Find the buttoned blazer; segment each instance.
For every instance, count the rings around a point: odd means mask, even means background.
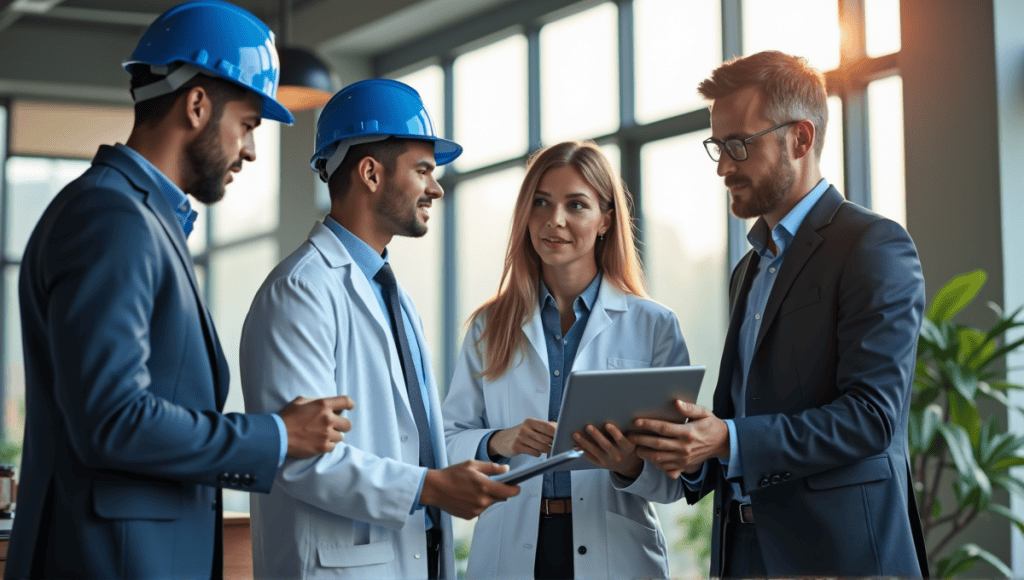
[[[652,464],[646,463],[639,478],[631,482],[602,469],[572,471],[574,569],[578,578],[635,578],[668,577],[668,548],[652,502],[669,503],[683,498],[683,482],[669,478]],[[550,372],[539,306],[523,327],[525,350],[507,373],[493,381],[482,378],[484,344],[478,343],[484,324],[480,318],[474,321],[466,337],[443,408],[448,451],[452,462],[475,458],[481,439],[490,431],[517,426],[528,418],[547,419],[550,390]],[[571,370],[585,370],[689,365],[689,354],[674,313],[658,303],[619,291],[604,279],[583,334]],[[538,477],[522,482],[520,495],[491,506],[479,517],[473,535],[467,571],[468,578],[533,578],[543,478]],[[522,453],[510,459],[512,469],[540,460]],[[629,385],[623,385],[622,397],[629,397]]]
[[[419,440],[400,361],[386,314],[381,308],[368,280],[336,235],[319,221],[303,244],[272,271],[257,293],[243,327],[240,357],[243,392],[248,410],[274,409],[299,396],[316,397],[346,395],[354,399],[355,409],[346,412],[353,426],[333,451],[312,459],[286,460],[269,495],[251,499],[254,570],[257,578],[427,578],[427,560],[424,510],[410,513],[426,470],[419,466]],[[429,399],[424,401],[431,415],[438,467],[446,467],[440,406],[420,318],[409,296],[399,287],[401,303],[412,319],[428,381]],[[442,578],[454,578],[453,547],[450,517],[443,513],[441,523],[443,533]]]
[[[9,578],[77,577],[146,578],[220,577],[221,567],[219,488],[224,486],[257,491],[268,491],[278,464],[280,442],[274,419],[268,415],[221,414],[229,384],[228,367],[195,278],[183,231],[157,184],[129,156],[114,147],[101,146],[90,169],[61,191],[46,209],[29,239],[21,269],[19,288],[26,380],[26,422],[19,497],[5,575]]]
[[[923,539],[912,486],[907,445],[907,425],[918,337],[924,305],[924,283],[915,244],[902,226],[845,200],[832,186],[813,207],[792,241],[767,301],[750,364],[745,397],[746,416],[735,421],[743,478],[738,482],[751,499],[761,553],[769,576],[880,576],[917,577],[928,574]],[[736,266],[730,281],[731,318],[712,410],[721,419],[735,416],[731,395],[740,326],[758,257],[752,250]],[[711,576],[721,575],[725,485],[722,471],[714,461],[699,493],[687,492],[690,503],[715,490]]]

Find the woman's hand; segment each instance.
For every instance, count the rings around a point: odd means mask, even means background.
[[[538,457],[542,454],[550,453],[557,422],[528,418],[519,426],[499,431],[492,436],[488,443],[488,453],[493,456],[498,455],[509,457],[520,454],[526,454]]]
[[[605,430],[611,437],[610,441],[601,431],[592,425],[587,425],[585,433],[577,432],[573,434],[573,438],[579,448],[584,452],[584,456],[593,463],[630,479],[636,479],[643,472],[643,461],[636,453],[636,447],[613,423],[609,422],[604,425]]]

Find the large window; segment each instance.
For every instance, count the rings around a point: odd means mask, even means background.
[[[745,235],[750,222],[729,216],[727,192],[699,143],[709,135],[709,116],[695,85],[728,57],[771,49],[802,55],[826,74],[829,87],[829,121],[821,163],[823,175],[851,199],[904,222],[901,88],[897,65],[900,46],[898,0],[780,0],[689,2],[670,0],[553,0],[545,3],[523,3],[515,12],[500,7],[474,19],[470,28],[458,24],[375,57],[375,74],[399,78],[420,90],[439,129],[465,147],[465,154],[444,173],[443,220],[432,220],[431,228],[444,230],[431,241],[414,240],[391,248],[394,259],[407,252],[434,270],[419,269],[419,277],[432,283],[410,290],[419,304],[439,304],[437,333],[427,329],[443,396],[469,314],[497,291],[514,203],[529,152],[564,139],[595,139],[609,155],[633,196],[652,297],[676,311],[694,362],[708,367],[700,402],[710,405],[728,318],[727,288],[730,269],[749,248]],[[673,576],[702,576],[707,562],[693,560],[700,547],[685,538],[696,511],[681,502],[658,508],[673,553]],[[472,525],[458,524],[457,533],[464,547],[470,540]]]

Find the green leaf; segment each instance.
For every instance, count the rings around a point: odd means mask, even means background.
[[[975,399],[978,386],[978,382],[977,378],[971,370],[963,367],[953,360],[943,362],[941,367],[943,376],[947,379],[957,392],[967,400],[972,401]]]
[[[987,384],[992,388],[1002,391],[1011,390],[1024,390],[1024,386],[1011,383],[1004,381],[994,381]]]
[[[933,502],[931,513],[932,517],[936,519],[940,517],[942,512],[941,507],[941,502],[937,499]]]
[[[933,299],[932,304],[927,315],[928,318],[935,322],[947,321],[973,300],[985,282],[987,276],[985,272],[981,269],[955,277],[941,288]]]
[[[1012,467],[1024,465],[1024,457],[1010,457],[995,462],[991,467],[993,471],[1002,471]]]
[[[1013,573],[1011,569],[997,557],[974,543],[970,543],[960,547],[967,552],[967,556],[975,560],[980,559],[988,563],[998,570],[1002,576],[1008,578],[1013,577]]]
[[[1009,507],[997,504],[990,504],[986,510],[1001,515],[1009,520],[1024,534],[1024,520],[1016,516]]]
[[[1007,490],[1010,494],[1024,497],[1024,482],[1017,478],[1008,474],[994,474],[991,479],[992,483],[997,486]]]
[[[964,428],[969,437],[972,447],[978,447],[980,438],[979,421],[979,414],[977,409],[972,402],[966,399],[958,392],[950,392],[948,398],[950,417],[952,422]]]
[[[928,318],[922,319],[922,325],[920,333],[920,339],[926,343],[924,346],[932,348],[939,351],[944,351],[948,345],[945,337],[935,322]]]
[[[942,421],[942,408],[935,404],[931,404],[923,410],[921,418],[920,445],[921,451],[926,451],[931,448],[936,434],[938,426]]]
[[[958,335],[959,351],[956,357],[959,363],[973,369],[977,369],[980,362],[991,355],[995,350],[995,343],[984,334],[974,328],[960,328]]]
[[[937,430],[944,438],[949,449],[959,476],[962,487],[957,494],[958,500],[961,505],[972,505],[977,509],[983,509],[991,499],[992,485],[988,475],[978,466],[973,453],[973,448],[966,432],[960,425],[947,423],[940,423]]]
[[[973,368],[984,368],[993,361],[998,359],[1006,354],[1015,350],[1024,344],[1024,337],[1010,344],[1002,346],[1002,347],[994,351],[989,355],[982,358],[979,361]]]
[[[936,576],[940,578],[951,578],[969,570],[979,558],[970,558],[962,547],[949,556],[939,560],[936,565]]]

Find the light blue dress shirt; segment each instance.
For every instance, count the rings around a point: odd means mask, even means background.
[[[323,222],[338,238],[352,257],[357,266],[364,274],[368,280],[380,307],[387,319],[389,311],[383,287],[374,277],[388,259],[386,247],[383,255],[378,255],[375,250],[328,215]],[[409,341],[411,353],[428,421],[430,432],[433,432],[433,421],[430,405],[425,403],[430,401],[427,378],[425,372],[426,364],[422,359],[422,349],[418,342],[412,321],[407,311],[402,307],[402,318]],[[425,472],[414,502],[414,510],[424,508],[419,502],[425,478]],[[436,441],[432,441],[435,457],[439,457]],[[427,515],[428,529],[434,526]],[[391,329],[390,323],[387,328],[390,335]]]
[[[116,143],[115,148],[129,156],[153,179],[170,205],[177,220],[183,229],[186,240],[190,234],[198,214],[192,209],[186,194],[147,159],[131,148],[121,143]],[[278,414],[272,414],[279,432],[280,449],[278,467],[282,466],[286,457],[288,442],[286,426]]]
[[[573,301],[574,323],[563,337],[561,330],[561,317],[555,300],[542,279],[539,286],[540,312],[548,359],[550,391],[547,421],[557,421],[566,379],[571,371],[582,336],[599,291],[602,277],[600,272],[582,293]],[[542,498],[562,498],[571,496],[571,471],[544,473],[542,487]],[[485,461],[490,461],[486,446],[496,430],[483,437],[477,452],[477,459]],[[498,463],[507,463],[509,458],[501,457]]]
[[[739,333],[737,365],[734,369],[731,392],[735,403],[735,419],[745,418],[745,392],[749,369],[764,310],[787,251],[806,216],[828,188],[828,182],[823,178],[816,185],[771,231],[772,239],[778,249],[778,255],[773,254],[768,246],[768,226],[762,217],[757,220],[746,237],[760,258],[748,295]],[[732,488],[732,500],[747,503],[751,502],[749,496],[744,494],[736,480],[742,477],[742,462],[733,459],[739,457],[739,447],[734,419],[725,419],[730,439],[730,454],[728,459],[719,459]],[[707,469],[707,461],[696,480],[684,476],[684,482],[692,489],[698,489]]]

